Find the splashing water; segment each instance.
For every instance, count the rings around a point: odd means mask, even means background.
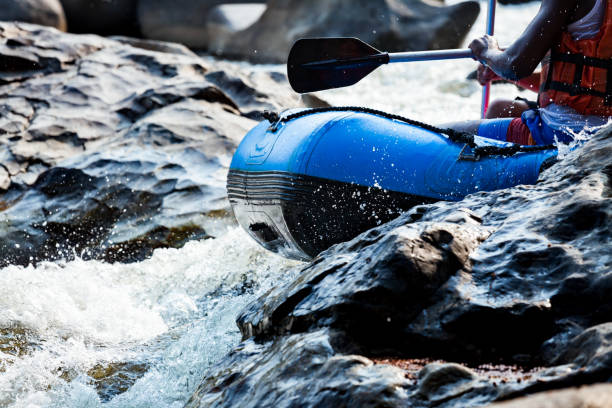
[[[0,270],[0,327],[10,327],[14,348],[0,342],[0,406],[56,406],[91,407],[100,406],[104,399],[103,385],[104,378],[95,373],[114,370],[116,364],[133,363],[143,371],[133,386],[108,402],[108,406],[182,406],[201,378],[205,369],[224,355],[239,341],[240,335],[234,321],[239,311],[259,293],[274,284],[291,277],[290,269],[298,263],[267,253],[250,239],[241,229],[233,228],[217,239],[188,243],[183,249],[158,249],[150,259],[136,264],[107,264],[102,262],[77,260],[62,264],[45,263],[35,267],[11,266]]]

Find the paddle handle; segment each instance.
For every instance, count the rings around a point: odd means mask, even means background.
[[[494,33],[495,11],[496,7],[496,0],[488,0],[487,23],[486,30],[486,34],[493,35]],[[481,118],[484,119],[486,115],[488,108],[490,97],[490,82],[484,86],[483,90],[481,108]]]
[[[417,51],[413,52],[389,53],[389,63],[410,62],[441,60],[453,59],[472,58],[474,53],[469,49],[449,49],[447,50]]]

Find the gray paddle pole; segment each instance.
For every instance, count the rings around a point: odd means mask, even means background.
[[[496,0],[488,0],[487,22],[486,33],[487,34],[492,36],[494,33],[494,24],[495,16]],[[488,108],[490,96],[490,83],[487,83],[483,88],[482,100],[481,109],[481,118],[484,119]]]

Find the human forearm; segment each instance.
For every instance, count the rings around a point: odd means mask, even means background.
[[[486,35],[473,41],[469,46],[473,53],[475,59],[482,62],[501,77],[508,80],[517,81],[529,89],[533,89],[534,84],[532,79],[526,85],[523,79],[530,76],[554,44],[558,42],[564,27],[568,24],[568,19],[578,0],[542,0],[540,9],[521,36],[505,50],[500,49],[495,38]]]
[[[502,78],[514,82],[521,80],[515,60],[507,51],[503,51],[498,48],[496,41],[488,45],[480,55],[481,62],[482,62]]]
[[[513,82],[517,82],[530,74],[534,69],[529,70],[529,66],[526,67],[520,56],[513,47],[505,50],[500,49],[495,38],[487,35],[474,40],[469,46],[477,59],[500,77]]]

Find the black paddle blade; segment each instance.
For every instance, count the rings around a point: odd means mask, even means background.
[[[296,92],[304,93],[349,86],[358,82],[381,65],[389,62],[389,57],[387,53],[383,53],[358,39],[354,38],[311,38],[297,40],[289,54],[287,66],[288,78],[292,87]]]

